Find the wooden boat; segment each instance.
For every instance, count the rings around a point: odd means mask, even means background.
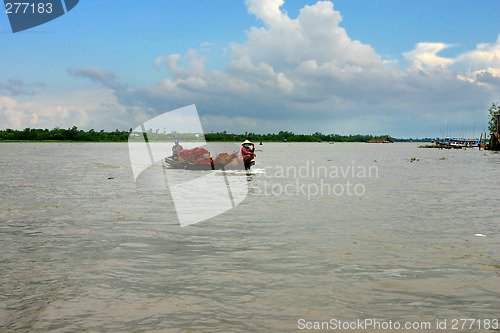
[[[166,157],[165,160],[165,164],[170,167],[174,169],[199,170],[213,170],[212,165],[202,164],[189,163],[168,157]]]
[[[443,140],[435,143],[441,147],[439,148],[456,149],[480,147],[484,148],[485,140],[479,139],[473,139],[453,138],[447,138]]]
[[[171,168],[175,169],[194,170],[202,171],[217,170],[249,170],[255,164],[255,160],[248,163],[243,163],[234,156],[231,161],[225,164],[221,164],[212,162],[211,164],[203,164],[189,163],[178,159],[174,159],[170,157],[165,157],[165,164]]]

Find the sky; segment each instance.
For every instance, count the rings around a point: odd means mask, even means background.
[[[158,115],[192,104],[196,105],[204,131],[276,133],[282,130],[298,133],[385,134],[400,138],[438,137],[445,128],[452,137],[464,131],[477,137],[487,128],[488,110],[492,103],[500,101],[500,0],[343,0],[321,1],[297,0],[187,0],[114,1],[81,0],[73,10],[50,22],[22,32],[12,33],[7,15],[3,9],[0,15],[0,129],[48,128],[76,126],[81,129],[128,130]]]

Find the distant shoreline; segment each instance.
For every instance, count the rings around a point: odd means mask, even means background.
[[[242,134],[222,132],[213,132],[201,134],[172,132],[170,133],[160,133],[156,130],[149,129],[146,133],[129,131],[119,131],[118,129],[112,132],[96,131],[92,129],[88,131],[80,130],[76,126],[66,129],[62,129],[57,127],[51,130],[47,129],[35,129],[27,128],[23,130],[11,130],[13,129],[0,130],[0,142],[53,142],[57,143],[66,142],[129,142],[129,137],[133,134],[131,142],[144,142],[145,133],[148,142],[172,142],[176,139],[182,142],[203,142],[203,136],[206,142],[240,142],[248,139],[249,140],[256,143],[263,142],[367,142],[371,140],[384,140],[388,139],[395,142],[430,142],[436,138],[424,138],[410,139],[394,138],[388,135],[367,135],[359,134],[353,135],[325,134],[318,132],[311,134],[297,134],[287,131],[281,131],[278,133],[259,134],[246,132]]]

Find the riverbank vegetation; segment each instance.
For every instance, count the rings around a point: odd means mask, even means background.
[[[23,130],[11,130],[13,129],[0,130],[0,141],[71,141],[94,142],[126,142],[130,134],[130,131],[121,131],[117,130],[113,132],[95,131],[92,129],[89,131],[78,130],[76,126],[71,127],[73,128],[63,129],[57,127],[51,130],[47,129],[35,129],[27,128]]]
[[[57,127],[51,130],[47,129],[37,129],[27,128],[23,130],[14,130],[12,129],[0,130],[0,141],[55,141],[84,142],[127,142],[130,136],[138,140],[142,140],[144,134],[132,132],[132,129],[125,131],[116,130],[111,132],[105,132],[104,130],[96,131],[93,129],[85,131],[73,126],[72,128],[64,129]],[[254,142],[316,142],[320,141],[325,142],[365,142],[375,139],[385,139],[389,138],[393,141],[397,142],[406,141],[431,141],[431,138],[419,139],[401,139],[393,138],[388,135],[383,135],[379,136],[358,134],[354,135],[325,134],[318,132],[311,134],[298,134],[288,131],[281,131],[277,134],[273,133],[263,134],[251,133],[237,134],[224,131],[220,132],[203,133],[205,140],[211,142],[217,141],[238,142],[248,139]],[[202,140],[203,136],[186,133],[179,133],[175,132],[167,133],[162,133],[151,129],[146,131],[148,141],[171,141],[178,139],[181,141],[193,141]]]

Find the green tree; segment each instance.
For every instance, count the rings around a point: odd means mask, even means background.
[[[489,117],[488,128],[490,133],[494,133],[496,131],[497,125],[497,119],[496,115],[500,114],[500,103],[492,103],[492,105],[489,110]]]

